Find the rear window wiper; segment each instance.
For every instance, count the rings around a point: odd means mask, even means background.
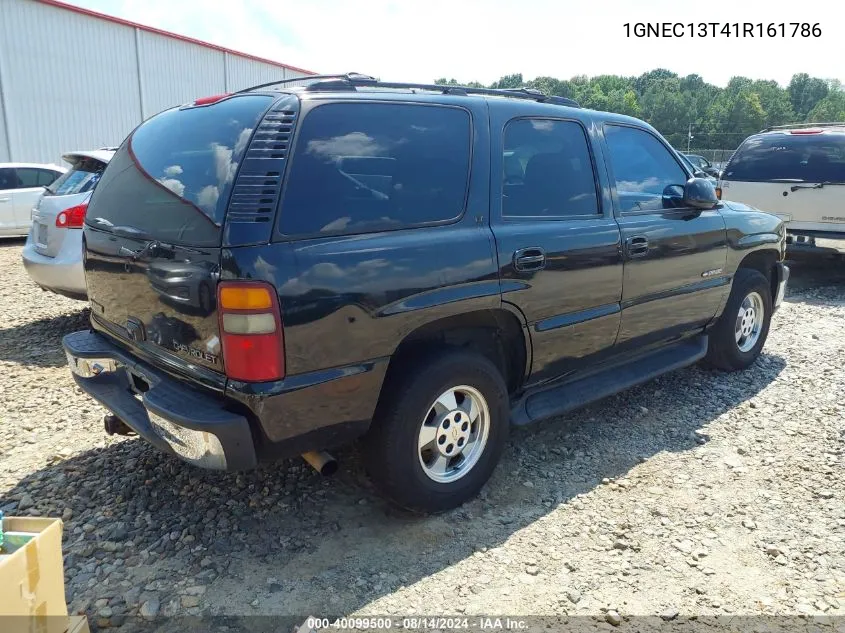
[[[789,189],[794,192],[800,189],[820,189],[826,186],[831,185],[845,185],[845,182],[823,181],[822,182],[806,185],[794,185]]]

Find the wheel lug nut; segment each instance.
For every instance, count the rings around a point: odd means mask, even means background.
[[[446,420],[444,420],[442,424],[443,429],[448,429],[450,425],[450,423],[448,419]]]
[[[456,412],[454,416],[454,420],[455,422],[459,422],[461,419],[461,414],[460,412]]]

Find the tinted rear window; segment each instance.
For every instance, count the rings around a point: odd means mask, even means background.
[[[752,137],[744,142],[736,152],[726,167],[723,177],[725,180],[746,181],[768,181],[782,179],[791,179],[809,182],[845,182],[845,134],[835,133],[822,133],[820,134],[778,134]]]
[[[135,130],[115,155],[96,189],[86,219],[89,224],[108,230],[110,226],[127,227],[157,239],[174,243],[210,246],[219,244],[227,205],[238,167],[254,130],[274,98],[267,96],[251,95],[230,98],[210,106],[168,110],[150,119]]]
[[[66,172],[50,184],[47,190],[50,194],[57,195],[69,195],[87,192],[93,189],[105,169],[105,164],[96,160],[90,159],[77,162],[73,169]]]
[[[281,210],[280,232],[290,235],[349,233],[393,229],[455,219],[463,213],[469,172],[471,138],[469,113],[461,108],[404,104],[343,103],[317,106],[304,120],[292,160]]]

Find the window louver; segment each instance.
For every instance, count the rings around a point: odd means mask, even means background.
[[[227,221],[231,223],[262,223],[271,222],[279,197],[286,159],[294,131],[297,115],[290,102],[285,100],[267,113],[254,134],[244,158],[244,163],[238,175],[228,209]]]

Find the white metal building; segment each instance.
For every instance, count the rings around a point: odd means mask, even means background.
[[[162,110],[200,97],[228,92],[277,79],[306,76],[311,72],[76,7],[54,0],[0,0],[0,161],[61,163],[61,155],[69,151],[119,145],[139,122]]]

